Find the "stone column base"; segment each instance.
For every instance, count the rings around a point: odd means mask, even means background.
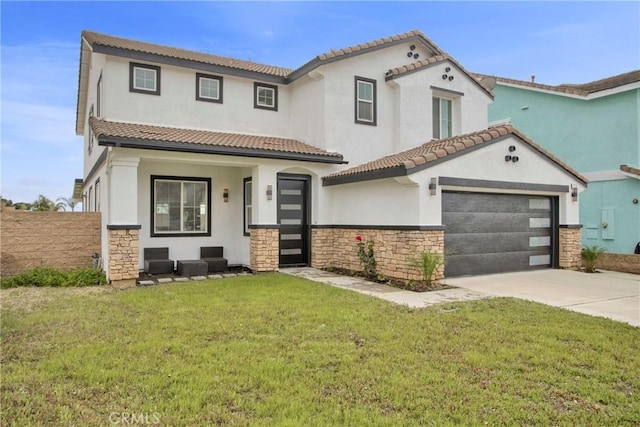
[[[270,272],[279,271],[279,225],[257,225],[250,228],[250,268],[255,272]]]
[[[115,225],[107,225],[109,241],[107,275],[108,280],[113,284],[121,283],[124,287],[132,282],[135,287],[135,281],[139,276],[139,232],[140,226],[136,225],[125,226]]]
[[[565,269],[578,269],[582,266],[581,249],[581,231],[582,225],[560,225],[559,230],[559,267]]]

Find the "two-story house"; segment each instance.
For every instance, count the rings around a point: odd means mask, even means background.
[[[322,54],[294,70],[83,31],[81,45],[76,133],[84,136],[84,177],[77,187],[86,208],[103,212],[103,265],[111,281],[134,280],[143,266],[143,248],[168,247],[171,259],[198,259],[200,246],[222,246],[230,264],[247,266],[256,271],[275,271],[284,266],[305,265],[359,269],[355,236],[374,241],[379,273],[395,278],[417,277],[407,266],[408,258],[422,251],[449,252],[448,276],[552,267],[576,267],[579,263],[580,231],[577,195],[586,187],[585,179],[510,125],[488,128],[487,109],[493,98],[492,92],[418,30]]]
[[[640,69],[596,81],[582,84],[566,84],[554,86],[499,77],[494,92],[495,100],[489,108],[489,119],[504,122],[509,122],[532,138],[538,143],[578,171],[589,180],[589,187],[580,197],[580,221],[584,226],[582,237],[583,245],[599,245],[611,253],[632,254],[640,240],[640,106]]]

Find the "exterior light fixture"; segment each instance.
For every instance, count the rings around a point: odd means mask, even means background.
[[[513,161],[512,160],[512,156],[510,155],[506,155],[505,158],[505,162]]]
[[[267,185],[266,195],[267,199],[268,200],[272,200],[273,193],[272,189],[272,185]]]
[[[512,159],[511,159],[513,163],[515,163],[519,161],[519,157],[517,156],[512,156]]]
[[[430,181],[428,188],[429,188],[430,195],[436,195],[437,191],[437,178],[431,178]]]
[[[229,200],[229,190],[225,188],[224,190],[223,188],[223,200],[226,204]]]
[[[571,185],[571,193],[572,201],[577,202],[578,200],[578,191],[577,186],[573,185]]]

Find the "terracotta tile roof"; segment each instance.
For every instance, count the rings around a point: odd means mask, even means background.
[[[640,70],[634,71],[583,84],[563,84],[555,86],[501,77],[487,75],[476,73],[473,74],[478,80],[486,77],[494,77],[499,82],[545,90],[582,96],[586,96],[593,93],[609,89],[640,81]]]
[[[304,155],[311,160],[316,156],[320,162],[324,159],[333,163],[342,163],[342,154],[332,153],[293,139],[265,136],[251,135],[157,126],[141,124],[106,121],[92,116],[89,122],[97,139],[101,142],[118,141],[141,141],[153,144],[146,144],[146,148],[157,148],[153,143],[159,144],[166,149],[174,147],[176,151],[190,151],[181,149],[189,146],[202,149],[207,148],[215,149],[221,147],[231,149],[227,154],[242,154],[244,149],[247,155],[253,152],[273,153],[288,154]]]
[[[421,169],[429,166],[429,163],[438,161],[454,154],[463,154],[465,151],[497,139],[507,135],[514,135],[539,152],[553,161],[580,180],[586,184],[587,180],[574,170],[563,162],[510,125],[505,125],[492,128],[481,131],[430,142],[403,152],[387,156],[350,168],[331,174],[322,179],[326,181],[337,181],[336,178],[353,177],[360,175],[365,175],[377,172],[388,171],[390,176],[400,176],[412,173],[415,168]]]
[[[267,65],[225,57],[182,49],[155,44],[137,41],[101,34],[84,30],[81,36],[92,46],[97,45],[163,56],[169,58],[179,59],[226,67],[233,69],[243,70],[256,72],[279,77],[287,77],[292,71],[291,69]]]
[[[640,169],[631,167],[627,165],[621,165],[620,168],[621,171],[631,174],[636,175],[640,177]]]

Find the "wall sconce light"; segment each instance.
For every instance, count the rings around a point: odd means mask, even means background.
[[[430,181],[428,188],[429,188],[430,195],[436,195],[437,189],[437,178],[431,178]]]
[[[268,200],[272,200],[273,193],[272,190],[272,185],[267,185],[266,195],[267,199]]]
[[[578,191],[577,186],[573,185],[571,185],[571,193],[572,201],[577,202],[578,200]]]
[[[512,146],[509,146],[508,150],[510,151],[508,152],[513,152],[517,149],[516,148],[514,145],[510,145]]]
[[[512,161],[513,163],[517,163],[519,161],[519,157],[517,156],[512,156]]]
[[[229,190],[225,188],[224,190],[223,188],[223,200],[226,204],[229,200]]]
[[[513,161],[512,160],[512,156],[510,155],[506,155],[505,158],[505,162]]]

